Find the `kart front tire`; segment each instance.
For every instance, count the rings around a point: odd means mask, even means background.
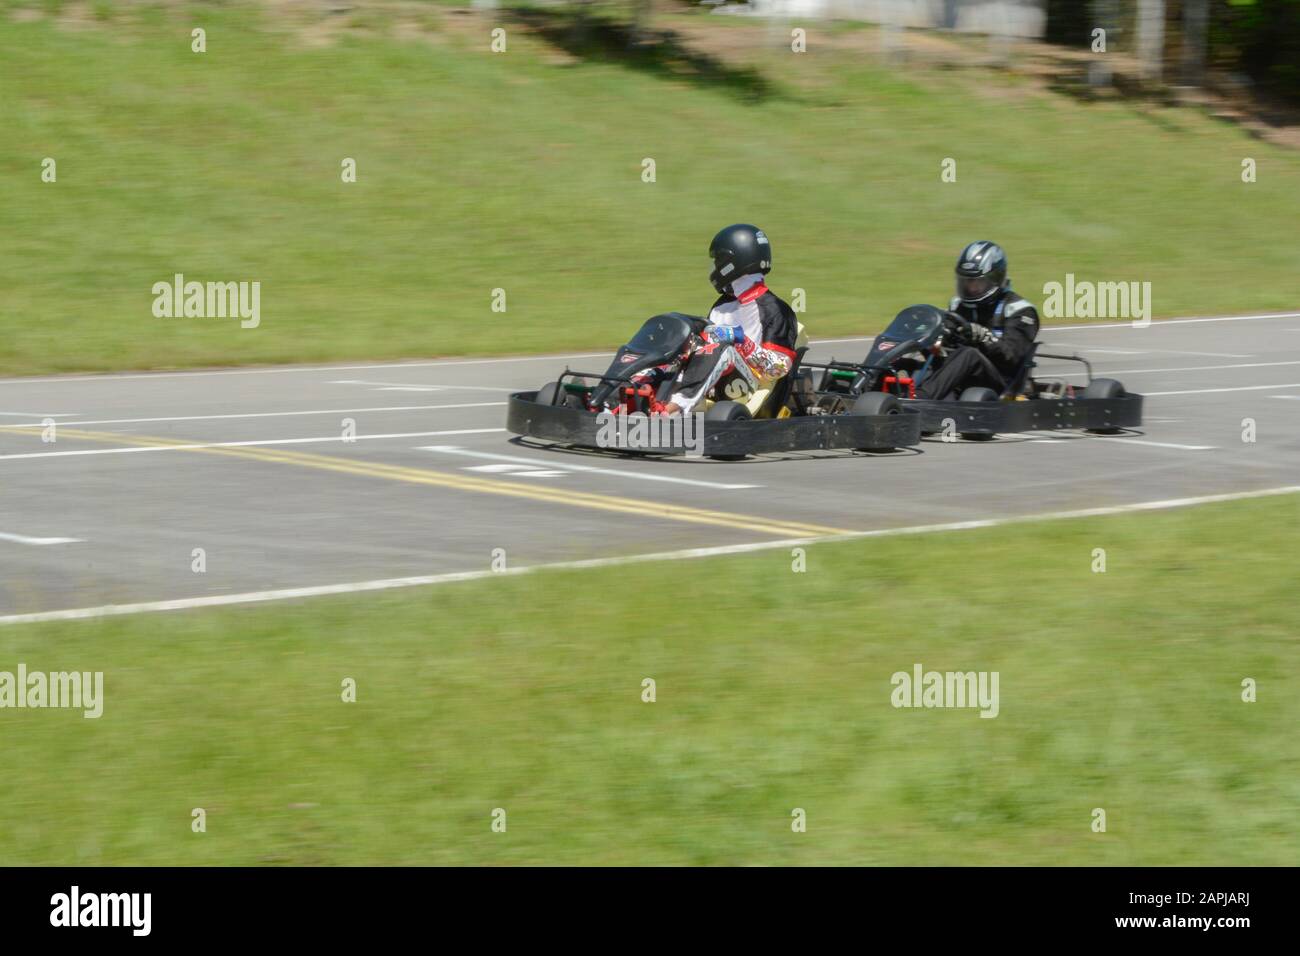
[[[550,405],[557,404],[561,406],[578,407],[576,397],[563,390],[560,382],[551,382],[544,385],[538,392],[535,400],[538,405]],[[559,397],[557,402],[557,394]]]
[[[904,411],[898,398],[890,393],[873,391],[864,393],[858,397],[848,411],[849,416],[857,416],[900,415]],[[892,446],[859,448],[854,450],[877,453],[892,452],[896,449]]]
[[[848,413],[856,416],[869,415],[895,415],[902,414],[902,405],[897,397],[886,392],[878,392],[874,391],[865,393],[857,397]]]

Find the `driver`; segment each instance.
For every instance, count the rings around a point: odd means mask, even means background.
[[[709,279],[720,294],[703,325],[702,342],[682,369],[662,410],[663,414],[687,414],[716,388],[728,399],[744,402],[751,393],[770,386],[788,373],[794,364],[798,324],[793,308],[768,289],[763,278],[771,270],[771,243],[763,231],[750,224],[734,224],[719,231],[710,244],[709,253],[714,265]]]
[[[988,387],[1001,395],[1031,352],[1039,327],[1039,316],[1034,306],[1011,290],[1007,275],[1007,257],[1002,248],[993,242],[975,241],[963,248],[956,265],[956,294],[950,302],[950,312],[970,323],[971,344],[956,349],[937,370],[923,380],[918,391],[919,398],[940,399],[955,397],[968,387]]]

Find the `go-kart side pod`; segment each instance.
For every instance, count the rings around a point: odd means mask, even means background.
[[[1079,429],[1105,434],[1140,425],[1142,420],[1143,396],[1110,388],[1120,384],[1112,380],[1098,379],[1091,384],[1108,383],[1109,397],[1091,397],[1086,388],[1081,397],[1045,398],[1000,401],[988,390],[992,400],[963,393],[959,401],[917,400],[902,399],[903,406],[921,412],[922,430],[927,433],[958,433],[964,438],[979,440],[998,434],[1042,430]]]

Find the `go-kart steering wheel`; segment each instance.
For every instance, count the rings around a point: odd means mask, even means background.
[[[970,322],[958,313],[949,310],[944,313],[944,324],[953,328],[955,337],[968,343],[974,340]]]

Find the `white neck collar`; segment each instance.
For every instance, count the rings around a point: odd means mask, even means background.
[[[733,282],[731,286],[733,294],[738,297],[745,292],[757,285],[763,282],[764,277],[760,274],[750,274],[741,277]]]

